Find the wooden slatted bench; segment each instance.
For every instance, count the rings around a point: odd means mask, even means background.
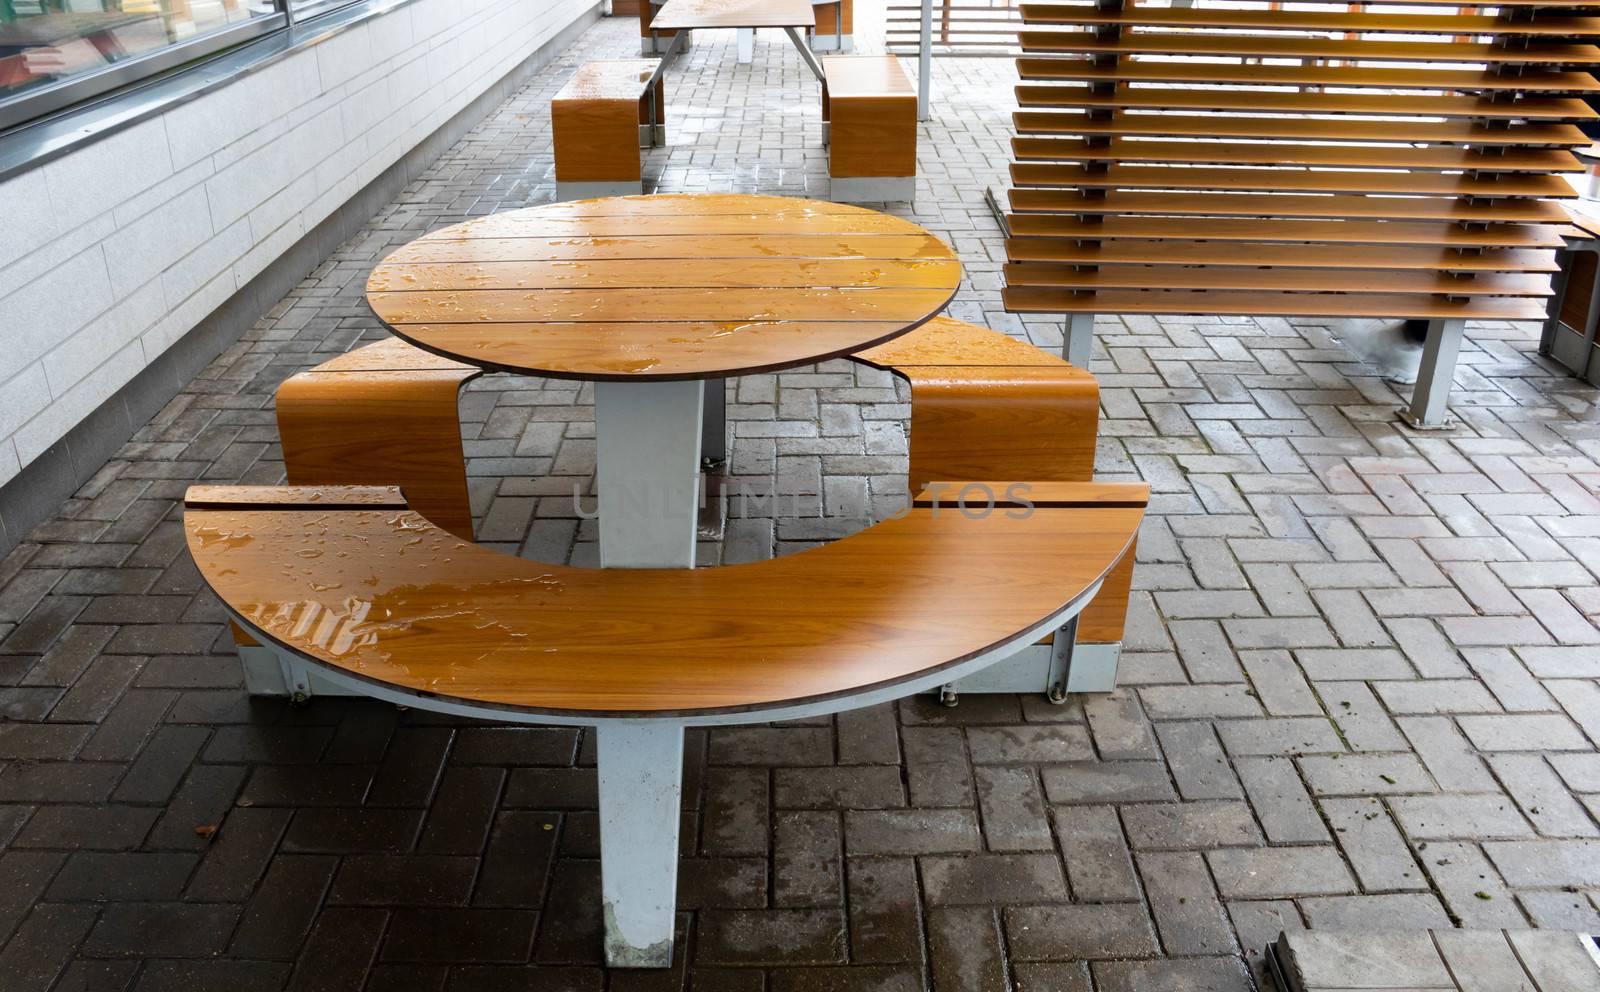
[[[1041,483],[1086,483],[1093,479],[1100,395],[1095,377],[1055,356],[989,328],[941,316],[885,344],[855,354],[851,358],[890,371],[910,382],[912,413],[909,440],[909,484],[912,494],[945,480],[1035,480]],[[943,687],[947,702],[971,692],[1041,692],[1057,703],[1071,693],[1110,691],[1115,687],[1131,587],[1134,552],[1131,548],[1069,631],[1058,632],[1009,661],[960,684]],[[968,494],[971,499],[1003,498],[1006,486],[996,483]],[[961,487],[948,487],[947,498],[956,499]]]
[[[1574,124],[1597,116],[1579,97],[1600,91],[1588,68],[1600,63],[1600,0],[1551,7],[1539,0],[1492,4],[1427,1],[1399,11],[1348,8],[1339,0],[1294,4],[1157,6],[1132,0],[1079,4],[1024,1],[1009,203],[1005,304],[1013,313],[1065,315],[1067,357],[1080,366],[1089,361],[1095,313],[1411,319],[1428,325],[1418,380],[1403,418],[1418,428],[1447,425],[1447,398],[1466,320],[1543,320],[1561,218],[1542,198],[1574,195],[1560,175],[1581,168],[1569,150],[1589,141]]]
[[[477,547],[408,510],[398,488],[193,487],[188,494],[183,528],[198,572],[237,622],[262,641],[293,684],[310,693],[309,671],[359,694],[436,712],[514,723],[572,724],[596,727],[606,958],[613,967],[667,967],[672,959],[684,727],[807,718],[886,702],[976,673],[1058,628],[1083,608],[1130,546],[1142,518],[1146,487],[1040,483],[1030,511],[973,515],[923,504],[865,531],[808,552],[751,564],[705,569],[586,569],[533,562]]]
[[[557,198],[561,201],[643,193],[641,146],[665,144],[664,81],[657,72],[659,63],[653,59],[625,60],[593,60],[583,63],[551,101]]]
[[[811,0],[815,9],[816,24],[810,37],[813,50],[828,52],[850,52],[853,48],[853,0]]]
[[[913,201],[915,195],[918,118],[916,92],[894,56],[832,56],[822,59],[825,80],[822,95],[823,135],[829,151],[830,198],[837,202]]]

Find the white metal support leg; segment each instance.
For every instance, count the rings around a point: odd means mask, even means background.
[[[1092,357],[1094,314],[1079,313],[1067,315],[1064,331],[1062,357],[1074,366],[1087,370]]]
[[[598,382],[595,387],[600,558],[602,567],[693,567],[698,509],[699,463],[704,392],[701,380],[674,382]]]
[[[755,38],[755,30],[751,28],[740,28],[736,30],[737,63],[743,65],[752,64]]]
[[[717,466],[726,462],[728,452],[726,410],[727,381],[722,379],[713,379],[705,382],[705,391],[701,451],[701,462],[703,466]]]
[[[1450,424],[1447,403],[1459,351],[1464,335],[1464,321],[1459,319],[1430,321],[1420,368],[1409,409],[1402,411],[1401,416],[1414,427],[1425,429],[1446,427]]]
[[[639,968],[664,968],[672,965],[683,749],[682,725],[617,720],[599,726],[597,742],[602,876],[606,961],[610,967]]]
[[[919,35],[918,70],[918,100],[919,120],[926,121],[930,119],[931,58],[932,40],[932,16],[933,0],[921,0]]]

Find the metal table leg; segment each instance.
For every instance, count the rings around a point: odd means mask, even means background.
[[[802,60],[810,70],[820,84],[824,82],[824,73],[822,67],[798,30],[793,27],[786,27],[784,30],[800,54]]]
[[[600,836],[606,963],[621,968],[665,968],[671,965],[673,953],[684,732],[682,725],[637,721],[611,721],[597,726],[597,766],[599,786]]]
[[[645,568],[690,568],[694,565],[698,515],[699,461],[702,426],[703,382],[694,380],[662,382],[596,382],[595,387],[600,560],[602,567]]]

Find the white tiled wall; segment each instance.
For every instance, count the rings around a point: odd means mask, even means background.
[[[303,50],[263,70],[0,185],[0,485],[10,479],[319,222],[489,87],[594,6],[597,0],[417,0]]]

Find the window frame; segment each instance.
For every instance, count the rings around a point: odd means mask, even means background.
[[[242,21],[191,39],[114,63],[88,73],[74,76],[9,97],[0,97],[0,134],[61,114],[148,82],[195,66],[238,47],[280,33],[352,5],[362,0],[321,0],[308,9],[293,10],[291,0],[272,0],[275,13]]]

